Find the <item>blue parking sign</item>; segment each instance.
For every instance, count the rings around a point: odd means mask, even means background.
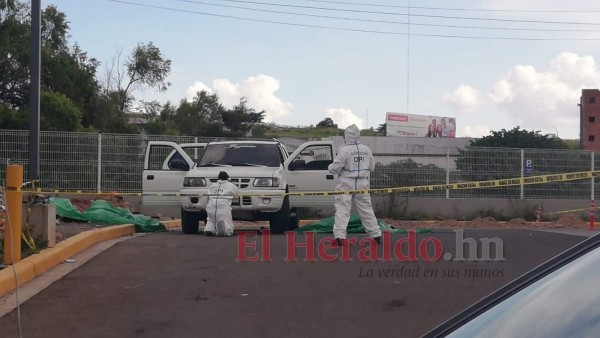
[[[531,174],[533,171],[533,161],[531,159],[527,159],[525,160],[524,173],[527,174]]]

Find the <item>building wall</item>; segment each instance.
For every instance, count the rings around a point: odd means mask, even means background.
[[[459,154],[459,150],[468,147],[473,139],[469,138],[439,138],[417,137],[381,137],[365,136],[360,138],[361,143],[369,146],[376,158],[376,162],[386,165],[403,157],[409,157],[418,163],[426,165],[431,164],[435,165],[441,168],[447,168],[453,171],[456,167],[454,158]],[[333,136],[327,139],[332,140],[336,149],[344,145],[344,141],[342,136]],[[446,155],[450,156],[452,160],[447,163]]]
[[[580,142],[583,150],[600,151],[600,90],[596,89],[583,89],[580,104]]]

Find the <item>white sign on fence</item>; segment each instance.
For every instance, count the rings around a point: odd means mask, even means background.
[[[393,136],[416,137],[431,137],[454,138],[456,129],[456,119],[452,117],[444,117],[409,114],[387,113],[386,118],[386,136]]]

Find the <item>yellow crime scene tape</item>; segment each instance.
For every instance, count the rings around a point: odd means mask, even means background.
[[[600,177],[600,170],[598,171],[590,171],[543,175],[495,180],[466,182],[446,184],[400,187],[339,191],[329,191],[270,193],[242,194],[237,195],[241,197],[248,197],[255,196],[262,197],[285,196],[321,196],[338,195],[361,194],[381,194],[438,191],[493,188],[500,188],[514,186],[538,184],[561,182],[588,179]],[[194,197],[209,196],[214,196],[214,194],[159,193],[124,193],[112,191],[108,192],[75,190],[41,189],[43,188],[31,189],[13,188],[7,187],[7,190],[41,194],[64,194],[75,195],[79,194],[88,195],[137,196],[176,196],[183,197],[190,196]]]
[[[586,208],[576,209],[560,211],[552,212],[546,212],[540,214],[542,215],[550,215],[557,214],[570,213],[582,211],[586,211],[590,210],[590,207]]]

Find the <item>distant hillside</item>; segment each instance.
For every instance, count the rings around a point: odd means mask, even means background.
[[[283,126],[272,124],[266,124],[264,129],[260,130],[261,137],[274,138],[290,137],[303,139],[304,138],[321,138],[333,136],[342,136],[344,131],[343,129],[331,127],[298,126]],[[564,142],[568,145],[569,149],[580,149],[580,144],[578,139],[565,139]],[[378,136],[374,129],[363,129],[361,132],[361,136]]]
[[[264,131],[264,137],[275,138],[287,137],[302,138],[320,138],[334,136],[342,136],[344,131],[345,130],[331,127],[315,127],[311,126],[305,127],[298,126],[298,127],[270,125],[268,129]],[[375,130],[365,129],[360,131],[362,136],[376,136]]]

